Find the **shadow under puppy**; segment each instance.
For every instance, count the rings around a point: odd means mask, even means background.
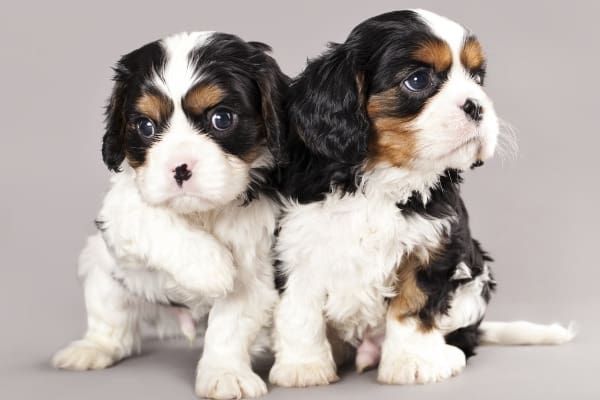
[[[461,371],[480,339],[500,343],[559,343],[570,340],[573,333],[559,326],[543,326],[526,323],[495,323],[480,325],[495,284],[490,268],[490,258],[470,235],[467,211],[460,196],[461,172],[493,156],[499,133],[499,123],[492,103],[483,88],[487,62],[476,36],[455,22],[424,10],[391,12],[367,20],[356,27],[343,44],[333,44],[328,52],[309,62],[304,72],[292,82],[289,106],[289,164],[284,172],[283,194],[290,200],[284,208],[276,246],[283,292],[275,317],[275,341],[276,361],[269,376],[272,383],[284,386],[306,386],[324,384],[337,380],[333,351],[340,341],[358,347],[356,362],[359,370],[379,364],[378,380],[384,383],[405,384],[439,382]]]
[[[96,223],[100,232],[90,238],[80,256],[79,274],[83,281],[88,325],[85,336],[57,353],[52,362],[55,367],[76,370],[105,368],[141,349],[141,322],[149,322],[162,332],[180,328],[186,336],[193,338],[197,322],[208,315],[203,352],[197,368],[196,392],[200,397],[221,398],[253,397],[267,393],[266,384],[251,369],[251,353],[262,329],[270,324],[272,310],[278,298],[274,284],[271,251],[278,208],[269,179],[279,154],[279,138],[284,128],[283,103],[289,82],[268,54],[269,46],[255,42],[246,42],[235,36],[222,33],[200,32],[178,34],[146,45],[122,57],[115,67],[114,89],[106,111],[106,129],[102,149],[103,160],[114,173]]]

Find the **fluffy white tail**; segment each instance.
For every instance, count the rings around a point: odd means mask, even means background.
[[[571,341],[576,334],[576,331],[573,322],[566,328],[558,324],[545,325],[537,324],[525,321],[515,321],[511,322],[483,322],[480,327],[482,335],[480,340],[484,344],[525,345],[556,345],[565,343]]]

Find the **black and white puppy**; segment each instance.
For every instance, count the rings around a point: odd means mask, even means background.
[[[140,349],[140,323],[151,322],[163,333],[174,321],[189,338],[195,335],[195,323],[208,315],[208,325],[204,337],[204,349],[197,369],[196,392],[199,396],[222,399],[258,396],[267,393],[266,384],[252,370],[250,353],[262,329],[270,324],[272,310],[279,297],[274,285],[271,251],[278,207],[272,196],[268,178],[279,154],[279,138],[284,128],[283,103],[288,86],[287,80],[263,43],[246,42],[235,36],[221,33],[200,32],[178,34],[146,45],[122,57],[115,69],[114,88],[106,113],[106,129],[102,149],[103,160],[114,173],[96,223],[100,232],[90,238],[80,257],[79,274],[83,281],[88,321],[86,336],[57,353],[52,360],[55,367],[77,370],[106,368]]]
[[[337,338],[358,347],[357,366],[361,370],[379,362],[379,339],[383,340],[378,375],[379,382],[402,384],[438,382],[461,371],[483,332],[485,340],[507,343],[558,343],[571,339],[572,333],[559,326],[544,327],[525,323],[480,326],[494,283],[489,264],[491,260],[470,235],[467,212],[459,194],[460,172],[494,155],[499,133],[499,123],[492,103],[483,88],[486,67],[484,54],[477,38],[459,24],[427,11],[397,11],[374,17],[358,25],[343,44],[333,44],[330,50],[312,61],[292,84],[289,105],[289,165],[284,174],[284,193],[290,199],[280,223],[277,250],[284,293],[275,315],[275,339],[276,361],[270,373],[270,382],[284,386],[305,386],[329,383],[337,379],[331,339]]]

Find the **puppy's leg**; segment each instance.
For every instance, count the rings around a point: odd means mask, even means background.
[[[275,351],[275,362],[270,372],[269,378],[272,384],[288,387],[303,387],[328,384],[337,380],[336,368],[330,344],[327,339],[326,320],[324,315],[325,297],[325,290],[306,275],[304,280],[301,274],[306,271],[295,270],[289,277],[286,290],[283,295],[275,315],[274,341]]]
[[[378,365],[381,357],[381,346],[385,336],[384,332],[377,332],[367,331],[361,343],[356,350],[355,364],[357,372],[361,373],[369,369],[374,368]]]
[[[108,367],[120,360],[131,355],[134,350],[139,350],[140,345],[138,300],[134,299],[110,275],[109,271],[114,262],[109,254],[101,237],[97,235],[90,238],[80,257],[79,265],[80,273],[83,277],[88,329],[83,338],[74,342],[54,355],[51,363],[57,368],[76,370],[100,369]]]
[[[387,315],[386,334],[382,348],[381,359],[378,371],[378,381],[387,384],[420,384],[437,382],[447,379],[461,371],[466,365],[465,355],[459,348],[446,344],[443,333],[435,328],[425,328],[417,317],[410,317],[399,319],[391,313]]]
[[[230,250],[208,232],[194,227],[182,217],[148,205],[141,200],[135,187],[120,187],[107,194],[104,205],[98,218],[102,225],[103,236],[111,253],[121,268],[137,268],[147,266],[168,272],[181,287],[195,295],[210,297],[220,297],[230,292],[233,287],[236,272]],[[123,197],[131,203],[128,207],[122,207]]]
[[[466,365],[465,354],[457,347],[446,344],[443,331],[436,326],[435,321],[426,324],[419,318],[420,312],[427,303],[429,296],[422,291],[417,279],[421,264],[417,258],[408,257],[399,270],[396,281],[396,289],[397,295],[390,304],[386,318],[386,329],[381,351],[381,358],[378,371],[378,380],[383,383],[392,384],[421,384],[442,381],[460,372]]]
[[[252,370],[250,353],[253,345],[261,329],[270,323],[271,314],[277,300],[278,295],[271,282],[260,281],[263,278],[241,273],[236,283],[236,287],[232,293],[225,298],[217,300],[209,314],[208,325],[205,335],[203,353],[198,365],[196,383],[196,394],[202,398],[225,399],[236,399],[262,396],[267,393],[266,383]]]

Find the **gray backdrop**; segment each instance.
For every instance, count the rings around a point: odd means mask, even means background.
[[[600,386],[596,374],[600,357],[597,283],[600,218],[596,207],[600,204],[597,152],[600,145],[598,120],[599,1],[530,4],[522,0],[490,3],[475,1],[284,2],[275,0],[232,3],[217,0],[199,1],[138,2],[107,0],[92,5],[85,2],[3,2],[1,14],[0,105],[0,249],[2,257],[0,288],[0,397],[4,399],[162,399],[167,398],[193,399],[194,368],[199,352],[180,343],[146,342],[144,354],[103,372],[76,373],[51,370],[48,359],[55,350],[81,335],[85,325],[82,291],[76,279],[76,258],[98,209],[109,176],[100,159],[103,106],[110,90],[111,65],[123,54],[154,39],[182,30],[218,30],[236,33],[246,39],[268,42],[287,74],[299,73],[306,58],[319,54],[327,41],[342,41],[354,25],[371,16],[394,9],[424,7],[450,17],[472,28],[482,41],[490,58],[487,86],[501,116],[517,127],[520,147],[518,158],[501,163],[498,159],[468,175],[464,190],[474,233],[493,254],[499,289],[489,312],[489,319],[524,318],[542,322],[577,320],[582,332],[573,343],[560,347],[483,347],[462,375],[442,384],[418,387],[386,387],[376,384],[374,372],[358,377],[351,371],[343,372],[343,381],[329,387],[304,390],[273,389],[270,398],[395,398],[418,399],[461,396],[489,398],[599,398]]]

